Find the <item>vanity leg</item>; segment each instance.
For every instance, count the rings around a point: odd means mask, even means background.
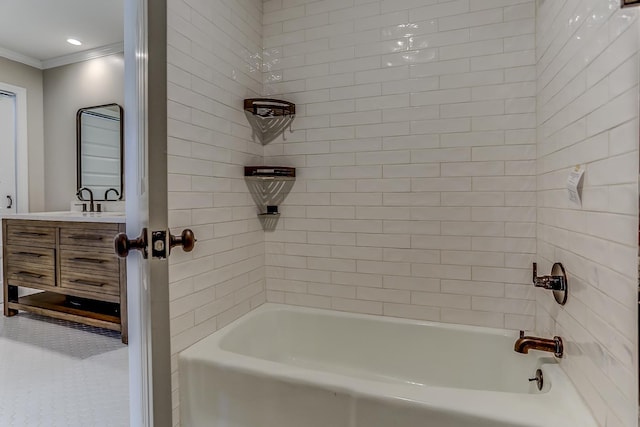
[[[18,314],[18,310],[8,308],[8,302],[18,302],[18,286],[5,285],[4,302],[4,315],[8,317],[14,316],[14,315]]]

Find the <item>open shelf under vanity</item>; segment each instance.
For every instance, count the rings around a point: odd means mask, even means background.
[[[99,305],[95,304],[91,306],[91,309],[79,308],[71,306],[67,296],[52,292],[45,292],[19,297],[17,302],[7,302],[8,309],[21,310],[54,318],[71,321],[120,332],[122,328],[120,315],[113,313],[119,311],[116,304],[110,303],[113,307],[103,306],[102,310]]]

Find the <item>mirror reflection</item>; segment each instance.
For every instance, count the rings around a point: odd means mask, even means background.
[[[123,108],[117,104],[108,104],[99,106],[89,107],[78,110],[77,117],[77,185],[79,189],[84,187],[91,190],[96,200],[123,200],[123,194]]]

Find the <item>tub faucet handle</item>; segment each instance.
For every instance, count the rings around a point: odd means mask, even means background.
[[[551,274],[542,276],[537,276],[537,263],[534,262],[532,267],[533,275],[532,279],[534,286],[544,289],[552,291],[555,300],[558,304],[563,305],[567,302],[568,290],[568,284],[567,275],[563,265],[558,262],[554,263],[551,270]]]

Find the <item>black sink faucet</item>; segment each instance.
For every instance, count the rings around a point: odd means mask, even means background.
[[[86,201],[82,195],[83,191],[88,191],[90,196],[90,212],[94,212],[94,196],[92,190],[86,187],[83,187],[79,189],[78,190],[76,194],[77,198],[82,201]]]
[[[117,197],[121,196],[120,195],[119,191],[117,189],[113,188],[109,188],[109,189],[105,191],[104,196],[104,200],[106,201],[110,200],[108,198],[109,193],[111,192],[115,192],[116,196]]]

